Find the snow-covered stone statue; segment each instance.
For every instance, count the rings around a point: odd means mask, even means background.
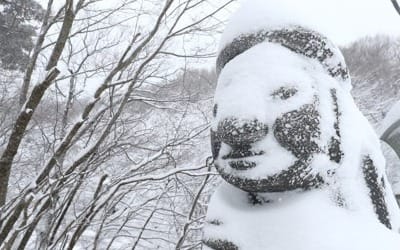
[[[228,31],[235,27],[235,32],[229,32],[224,35],[221,49],[217,61],[218,83],[215,95],[214,120],[211,131],[212,151],[216,168],[224,180],[211,197],[204,230],[204,249],[227,250],[379,250],[397,250],[400,246],[400,212],[385,174],[385,163],[376,134],[355,105],[350,94],[351,82],[341,51],[320,33],[290,22],[278,22],[267,25],[250,26],[249,30],[237,17],[235,22],[228,27]]]

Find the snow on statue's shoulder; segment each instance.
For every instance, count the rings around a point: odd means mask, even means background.
[[[350,210],[343,209],[335,205],[329,198],[329,193],[323,190],[316,190],[308,192],[294,191],[281,194],[265,194],[259,199],[268,200],[268,205],[246,203],[247,194],[223,184],[216,191],[211,200],[208,215],[208,222],[205,227],[205,238],[209,240],[208,244],[213,249],[225,249],[213,247],[214,239],[222,239],[233,244],[239,249],[264,250],[294,250],[375,250],[379,249],[392,250],[398,249],[400,238],[395,232],[389,231],[386,227],[367,215]]]
[[[400,212],[385,173],[385,162],[380,149],[379,139],[368,122],[355,105],[350,93],[351,84],[348,70],[340,50],[328,38],[296,19],[297,13],[289,13],[283,10],[278,2],[254,0],[251,6],[244,5],[233,18],[224,35],[217,61],[218,84],[215,95],[214,118],[211,128],[211,143],[215,166],[225,182],[214,192],[209,205],[204,233],[204,243],[207,249],[247,250],[260,249],[283,250],[301,249],[308,250],[328,250],[345,249],[358,250],[375,249],[396,250],[400,244]]]

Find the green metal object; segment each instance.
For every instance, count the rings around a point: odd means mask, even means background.
[[[400,119],[399,119],[387,128],[385,132],[382,134],[381,139],[382,140],[391,146],[392,148],[396,153],[399,158],[400,158]]]

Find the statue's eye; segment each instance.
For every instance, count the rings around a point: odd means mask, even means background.
[[[292,87],[282,87],[272,93],[272,96],[275,98],[279,98],[283,100],[289,99],[291,97],[295,95],[298,91],[296,88]]]

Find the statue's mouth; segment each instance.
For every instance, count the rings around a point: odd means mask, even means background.
[[[233,149],[233,150],[229,152],[229,154],[222,156],[223,161],[224,160],[233,159],[240,159],[248,157],[257,156],[259,156],[265,154],[265,152],[261,150],[261,151],[244,150],[238,149]]]
[[[256,162],[252,161],[249,157],[259,156],[265,154],[265,152],[263,151],[259,151],[249,150],[249,147],[241,147],[239,148],[234,148],[226,155],[222,156],[223,161],[224,160],[228,160],[228,163],[231,168],[238,170],[245,170],[250,169],[256,167]]]
[[[231,168],[238,170],[246,170],[250,169],[255,168],[257,164],[255,162],[246,160],[236,160],[234,161],[229,161],[228,163]]]

